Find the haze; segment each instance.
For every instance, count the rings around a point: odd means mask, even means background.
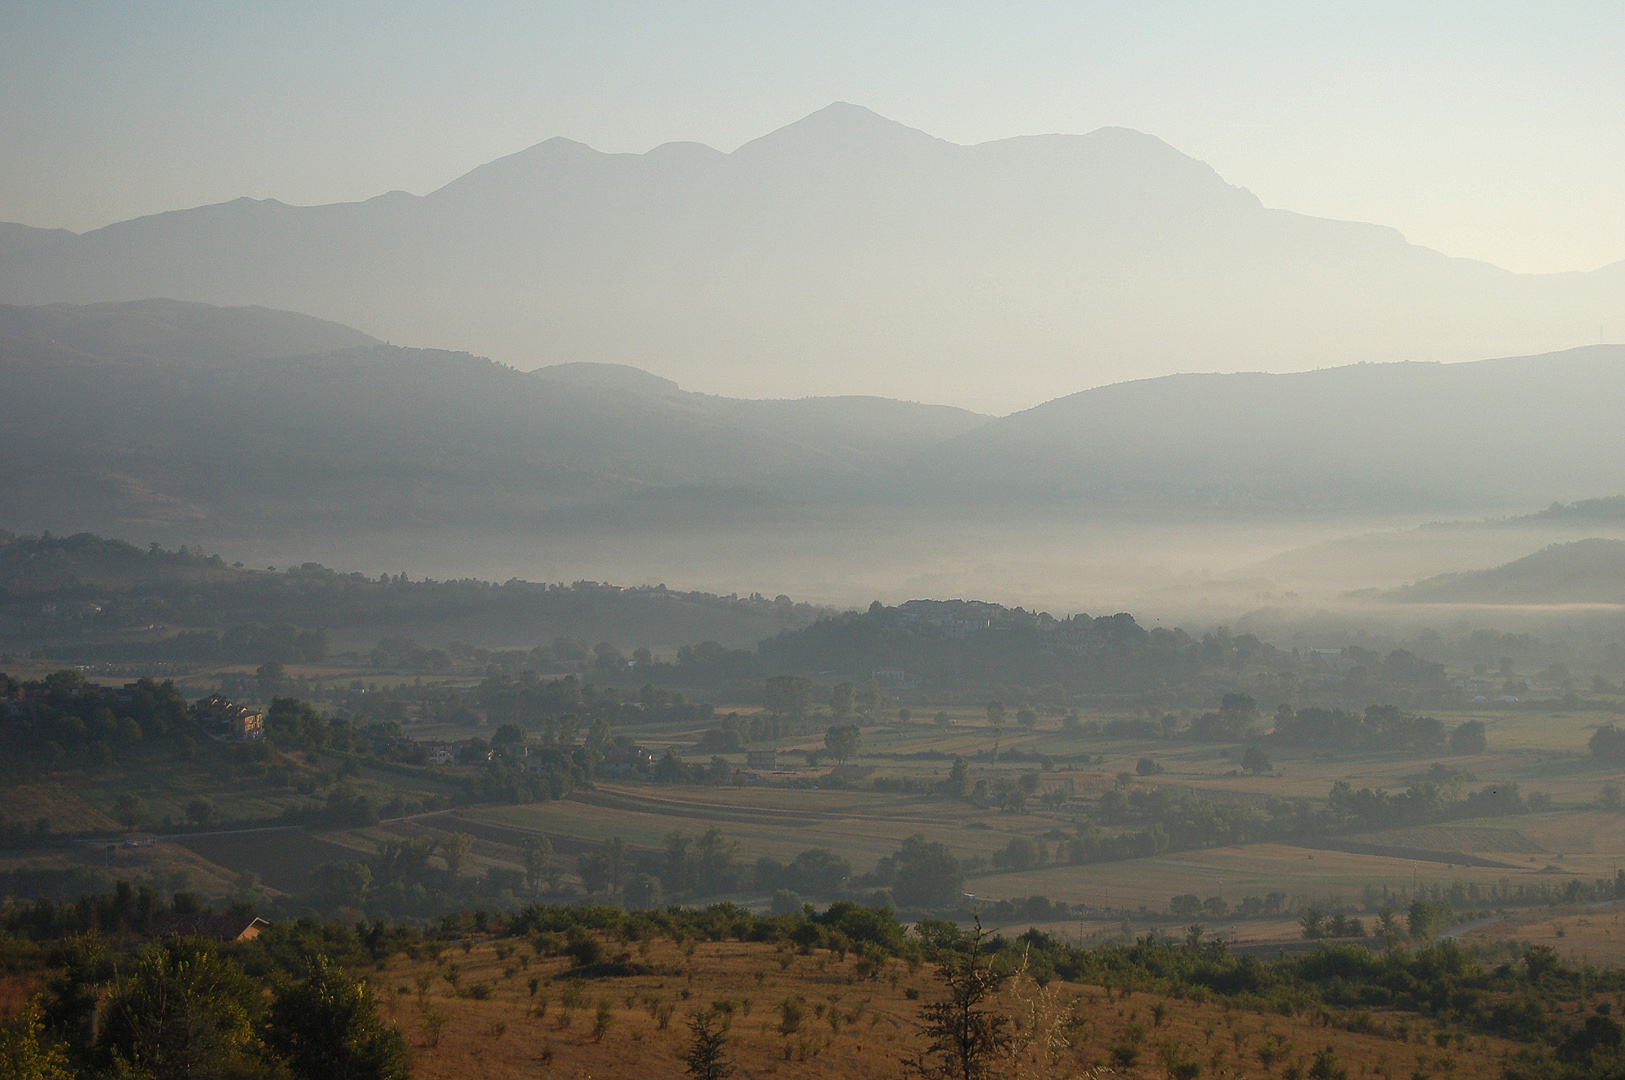
[[[782,9],[735,6],[363,6],[7,8],[0,90],[15,107],[0,115],[0,283],[9,365],[5,526],[210,544],[270,565],[311,558],[373,570],[641,581],[776,592],[839,603],[975,592],[1053,607],[1126,606],[1223,618],[1285,597],[1346,605],[1343,593],[1510,562],[1545,543],[1611,533],[1611,518],[1477,529],[1474,542],[1439,546],[1413,527],[1435,520],[1512,519],[1625,492],[1615,415],[1625,292],[1620,11],[1601,4],[1421,12],[1404,7],[1189,6],[1169,13],[1074,5]],[[234,439],[188,417],[231,415]]]
[[[21,1078],[645,1076],[972,1076],[1625,1077],[1625,869],[1625,6],[1328,4],[243,3],[0,5],[0,946],[0,1073]]]
[[[1099,3],[787,4],[400,3],[3,5],[0,18],[0,219],[81,231],[135,216],[247,196],[304,204],[354,201],[399,188],[423,195],[481,164],[559,134],[609,152],[642,152],[667,141],[694,140],[726,151],[840,99],[961,144],[1120,125],[1159,136],[1277,208],[1398,227],[1413,243],[1525,273],[1591,270],[1625,256],[1625,72],[1625,17],[1618,4],[1597,2],[1424,5],[1397,3],[1120,5]]]

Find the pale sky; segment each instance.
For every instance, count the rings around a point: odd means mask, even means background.
[[[1625,4],[1619,0],[1561,3],[1015,3],[679,2],[439,3],[42,2],[0,0],[0,219],[83,230],[137,215],[249,196],[306,204],[362,199],[396,188],[422,194],[487,161],[560,134],[608,151],[641,152],[668,140],[696,140],[727,150],[840,99],[958,143],[1120,125],[1156,135],[1280,208],[1394,226],[1414,242],[1524,272],[1586,270],[1625,258]]]

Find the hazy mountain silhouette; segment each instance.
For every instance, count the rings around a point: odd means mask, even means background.
[[[309,355],[380,343],[355,329],[289,312],[260,308],[225,309],[204,304],[161,300],[89,305],[51,305],[32,308],[0,307],[0,354],[10,361],[29,360],[36,364],[87,359],[173,363],[255,360]]]
[[[127,304],[0,307],[0,377],[9,407],[0,435],[0,522],[11,528],[104,529],[134,521],[198,521],[246,531],[460,527],[498,531],[544,523],[765,520],[804,509],[880,521],[895,510],[1020,518],[1060,510],[1104,511],[1124,506],[1269,512],[1307,508],[1353,512],[1507,506],[1625,489],[1625,430],[1612,421],[1625,392],[1625,346],[1594,347],[1551,355],[1456,364],[1360,365],[1301,374],[1177,376],[1098,388],[997,420],[949,407],[866,397],[748,400],[697,394],[635,368],[577,362],[525,372],[469,354],[387,346],[346,327],[285,312],[144,300]],[[1597,515],[1612,501],[1546,511]]]
[[[861,494],[904,439],[913,448],[963,432],[987,418],[952,408],[870,399],[739,401],[686,393],[665,380],[631,369],[578,364],[526,373],[469,354],[389,347],[343,327],[284,312],[212,308],[169,302],[0,309],[0,376],[8,401],[8,420],[0,432],[0,519],[23,528],[99,528],[122,522],[192,520],[248,531],[330,528],[507,528],[567,517],[639,512],[662,493],[689,518],[717,509],[766,514],[778,506]]]
[[[1286,370],[1362,360],[1453,359],[1566,347],[1596,339],[1598,325],[1625,326],[1625,263],[1589,273],[1521,276],[1410,245],[1393,230],[1273,210],[1151,135],[1111,127],[1081,136],[1044,135],[961,147],[840,103],[725,154],[690,142],[664,145],[644,154],[605,154],[560,138],[482,166],[425,197],[393,192],[364,202],[307,208],[247,199],[126,221],[80,236],[11,227],[0,230],[0,300],[23,303],[116,301],[161,296],[229,305],[262,304],[337,320],[388,340],[471,350],[523,368],[575,361],[630,364],[697,388],[753,398],[858,393],[950,402],[1001,411],[1115,380],[1203,367]]]
[[[1616,421],[1625,393],[1625,345],[1585,347],[1554,354],[1451,364],[1365,364],[1293,374],[1179,375],[1096,388],[993,421],[932,450],[914,466],[939,491],[974,489],[1015,503],[1062,500],[1117,503],[1179,502],[1239,509],[1373,507],[1424,509],[1523,507],[1554,498],[1592,497],[1625,490],[1625,428]]]
[[[1514,604],[1625,603],[1625,540],[1592,538],[1569,543],[1555,544],[1507,564],[1479,571],[1442,575],[1390,592],[1390,598],[1410,602]]]

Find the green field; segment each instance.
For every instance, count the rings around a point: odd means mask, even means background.
[[[944,726],[924,717],[864,725],[860,752],[843,769],[845,788],[830,784],[830,764],[808,765],[804,753],[822,748],[822,722],[814,718],[807,734],[779,739],[780,768],[740,786],[657,785],[641,779],[604,779],[561,800],[510,804],[476,803],[358,828],[318,832],[235,832],[231,823],[268,823],[287,811],[316,806],[340,784],[378,805],[454,797],[469,767],[417,770],[345,765],[343,756],[274,753],[255,765],[230,748],[201,744],[190,759],[155,754],[134,762],[66,771],[0,790],[0,816],[13,823],[48,818],[56,830],[113,832],[120,795],[136,795],[147,805],[150,824],[184,821],[191,800],[206,799],[229,837],[178,837],[135,855],[84,850],[5,858],[5,866],[81,864],[160,881],[182,874],[197,887],[225,894],[251,878],[270,895],[301,890],[318,862],[368,860],[386,840],[417,837],[440,841],[460,832],[473,838],[463,875],[518,870],[525,836],[548,836],[565,869],[562,889],[580,895],[574,858],[617,836],[635,852],[658,858],[670,833],[719,829],[746,866],[765,856],[786,862],[810,848],[828,848],[864,874],[909,836],[920,835],[981,866],[964,887],[985,901],[1031,896],[1162,919],[1173,895],[1221,897],[1233,907],[1246,897],[1285,893],[1292,911],[1311,904],[1360,910],[1385,892],[1406,896],[1433,886],[1548,887],[1612,877],[1625,850],[1625,813],[1597,808],[1603,785],[1625,781],[1625,770],[1600,764],[1585,751],[1602,714],[1483,710],[1438,715],[1447,727],[1478,718],[1488,727],[1489,749],[1476,755],[1291,749],[1263,740],[1275,767],[1261,776],[1240,770],[1241,747],[1181,740],[1089,737],[1062,732],[1058,716],[1044,714],[1030,731],[1009,724],[996,734],[980,709],[958,707]],[[1020,836],[1054,849],[1088,823],[1095,800],[1115,789],[1263,808],[1278,799],[1320,806],[1334,782],[1399,792],[1427,778],[1435,765],[1460,776],[1455,793],[1509,783],[1550,797],[1545,806],[1522,813],[1341,834],[1318,841],[1229,844],[1085,865],[1057,863],[1019,872],[991,872],[987,861]],[[1024,812],[1008,813],[937,793],[873,791],[876,781],[939,783],[958,754],[971,760],[971,778],[996,783],[1037,772],[1037,793],[1058,793],[1054,806],[1032,799]],[[712,759],[696,747],[706,730],[730,713],[748,717],[756,706],[721,707],[713,721],[622,726],[614,731],[661,755],[669,749],[696,765]],[[1280,940],[1296,933],[1295,916],[1261,922],[1232,915],[1215,922],[1243,937]],[[489,736],[489,730],[407,720],[405,733],[415,738]],[[1109,720],[1136,714],[1104,709],[1083,718]],[[268,783],[264,766],[281,766],[283,783]],[[1147,757],[1162,771],[1142,776],[1135,767]],[[1093,929],[1116,932],[1110,916]],[[743,767],[743,752],[723,756]]]

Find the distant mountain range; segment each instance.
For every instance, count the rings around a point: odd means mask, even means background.
[[[1196,369],[1294,370],[1367,360],[1452,360],[1571,347],[1625,325],[1625,262],[1589,273],[1523,276],[1413,246],[1392,230],[1277,211],[1154,137],[1118,128],[959,146],[839,103],[726,154],[692,143],[668,144],[641,155],[605,154],[560,138],[485,165],[425,197],[394,192],[360,203],[307,207],[247,199],[122,222],[83,235],[0,224],[0,301],[19,304],[112,302],[157,297],[230,305],[264,305],[339,321],[391,341],[469,349],[523,369],[568,362],[630,363],[696,387],[749,398],[864,393],[939,401],[1002,412],[1116,380]]]
[[[987,423],[931,453],[929,470],[944,486],[996,492],[1013,501],[1069,499],[1136,503],[1181,502],[1239,509],[1384,507],[1425,511],[1526,506],[1552,499],[1576,499],[1625,491],[1625,428],[1616,421],[1625,398],[1625,345],[1584,347],[1553,354],[1449,364],[1362,364],[1293,374],[1183,374],[1092,389]]]
[[[1388,597],[1405,602],[1503,604],[1560,604],[1593,603],[1625,604],[1625,540],[1591,538],[1568,543],[1555,544],[1507,564],[1479,571],[1441,575],[1392,591]]]
[[[1304,509],[1358,512],[1528,506],[1625,490],[1625,428],[1614,421],[1625,392],[1625,346],[1595,347],[1547,356],[1453,364],[1362,365],[1293,375],[1176,376],[1099,388],[997,419],[949,407],[868,397],[749,400],[700,395],[635,368],[577,362],[525,372],[466,353],[396,348],[334,323],[260,308],[224,309],[166,300],[88,306],[0,307],[0,527],[128,532],[131,523],[192,523],[214,534],[453,528],[493,532],[572,522],[612,531],[620,524],[786,520],[807,513],[845,515],[856,525],[920,511],[977,520],[1126,507],[1272,512]]]
[[[398,348],[332,323],[264,309],[222,309],[167,300],[126,304],[0,309],[0,381],[9,405],[0,434],[0,519],[23,528],[94,528],[130,522],[192,522],[242,530],[508,528],[559,519],[675,512],[688,519],[718,511],[770,516],[775,508],[862,495],[897,455],[955,436],[987,420],[954,408],[860,397],[748,402],[693,394],[635,368],[579,363],[524,372],[469,354]]]

